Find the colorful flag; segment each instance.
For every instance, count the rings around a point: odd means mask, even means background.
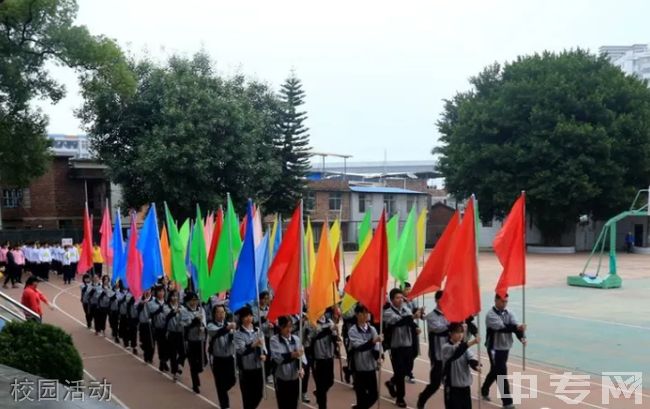
[[[337,272],[332,255],[327,229],[323,228],[321,233],[315,269],[314,277],[309,292],[307,316],[314,326],[321,315],[323,315],[327,308],[338,303],[339,299],[338,292],[336,288]]]
[[[316,265],[316,255],[314,247],[314,240],[312,227],[309,216],[307,222],[307,227],[305,235],[305,246],[306,250],[305,255],[305,266],[304,270],[305,272],[305,276],[303,279],[303,288],[309,288],[312,281]],[[327,230],[327,226],[324,223],[323,229]]]
[[[493,242],[493,248],[503,268],[501,275],[496,288],[496,293],[502,297],[506,295],[509,287],[526,285],[525,215],[525,194],[523,191],[521,195],[514,204],[502,227],[496,236]]]
[[[399,227],[399,214],[394,214],[389,220],[386,225],[386,231],[388,247],[388,255],[389,259],[388,261],[390,270],[394,264],[397,254],[398,235]]]
[[[240,252],[230,294],[229,306],[231,311],[235,312],[247,304],[257,299],[257,284],[258,284],[255,265],[255,236],[254,219],[253,202],[249,200],[247,208],[247,214],[246,231],[242,248]]]
[[[201,301],[206,302],[214,293],[209,291],[208,284],[208,272],[207,251],[205,243],[204,225],[201,219],[201,212],[198,203],[196,206],[196,217],[190,250],[190,258],[191,264],[196,272],[196,280],[195,285],[199,290]]]
[[[288,225],[286,234],[270,267],[268,273],[268,277],[269,283],[274,292],[274,297],[271,303],[268,315],[268,320],[273,321],[280,316],[287,315],[297,314],[301,313],[301,260],[303,249],[302,224],[302,213],[300,204],[295,210]]]
[[[77,266],[77,274],[83,274],[90,270],[93,266],[93,260],[92,255],[93,255],[92,232],[92,223],[90,219],[87,202],[86,201],[83,223],[83,238],[80,251],[80,257]]]
[[[235,267],[241,248],[241,244],[238,218],[234,210],[234,207],[228,195],[228,204],[224,221],[217,247],[214,262],[210,274],[211,279],[210,284],[210,291],[214,293],[226,291],[230,289],[232,285]]]
[[[416,226],[416,216],[415,207],[413,207],[409,213],[401,235],[399,239],[395,253],[394,262],[390,269],[392,276],[402,285],[408,280],[409,274],[409,269],[415,267],[415,263],[417,259]]]
[[[386,233],[385,211],[382,211],[378,226],[369,246],[365,252],[357,265],[353,270],[350,278],[345,287],[345,292],[369,309],[375,322],[379,322],[381,315],[383,306],[386,300],[386,291],[388,275],[388,245]]]
[[[262,240],[259,246],[255,249],[255,261],[256,273],[259,291],[264,291],[268,289],[268,276],[267,276],[269,265],[269,232],[267,231]]]
[[[156,212],[154,202],[150,207],[141,230],[139,239],[137,243],[137,248],[141,255],[142,259],[142,275],[141,277],[143,290],[149,289],[155,285],[158,278],[164,274],[163,270],[161,250],[160,245]]]
[[[270,240],[269,239],[270,258],[271,262],[273,260],[279,249],[282,239],[282,220],[281,216],[276,215],[271,233]]]
[[[339,219],[337,218],[332,225],[329,232],[330,247],[334,262],[337,274],[336,279],[337,283],[340,279],[341,250],[342,245],[341,240],[341,224]]]
[[[112,264],[113,255],[112,246],[112,228],[110,216],[110,211],[107,203],[105,207],[101,225],[100,228],[101,239],[100,242],[100,251],[104,262],[108,265]]]
[[[166,203],[165,202],[166,224],[170,250],[171,278],[183,288],[183,289],[187,287],[187,270],[185,262],[185,257],[187,246],[187,237],[189,234],[189,228],[187,220],[182,228],[183,234],[180,233],[175,223]]]
[[[208,255],[208,263],[209,271],[212,271],[212,269],[216,253],[216,251],[224,220],[223,209],[220,207],[217,213],[216,217],[214,230],[212,236],[209,250]]]
[[[369,210],[365,212],[363,220],[359,226],[358,233],[358,248],[360,249],[363,245],[367,236],[372,234],[372,229],[371,212]]]
[[[459,225],[460,219],[460,214],[457,210],[448,223],[445,229],[436,244],[412,288],[408,296],[412,299],[418,296],[436,291],[441,288],[444,277],[447,270],[446,267],[449,261],[450,251],[450,244],[453,236]]]
[[[112,266],[113,268],[112,283],[116,283],[118,279],[126,286],[126,256],[123,237],[119,209],[116,213],[114,229],[112,236],[112,245],[113,261]]]
[[[423,208],[418,217],[416,230],[417,232],[416,236],[417,240],[417,260],[423,260],[424,254],[425,253],[426,235],[427,209]]]
[[[162,259],[163,271],[166,276],[171,279],[172,278],[171,261],[171,253],[167,230],[165,225],[163,224],[160,237],[160,243]]]
[[[130,231],[128,239],[128,245],[126,271],[126,283],[131,292],[136,300],[140,298],[143,292],[141,287],[142,283],[142,257],[137,248],[138,238],[138,233],[136,223],[136,217],[135,213],[132,213]]]
[[[261,242],[263,237],[262,218],[261,213],[259,207],[255,207],[254,220],[254,226],[255,248],[257,248]]]
[[[449,261],[446,268],[447,272],[447,279],[443,295],[439,303],[441,309],[448,321],[453,322],[461,322],[478,313],[481,309],[478,276],[476,233],[475,197],[473,195],[468,203],[461,223],[451,242]]]
[[[209,211],[204,222],[204,239],[206,246],[206,254],[209,253],[210,245],[212,241],[212,237],[214,230],[214,223],[213,214]]]

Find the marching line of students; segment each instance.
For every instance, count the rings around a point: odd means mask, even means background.
[[[470,348],[479,342],[477,330],[471,319],[461,323],[449,323],[439,307],[424,316],[424,310],[406,298],[408,290],[392,289],[383,310],[383,331],[372,321],[367,308],[359,304],[341,317],[337,308],[330,308],[313,324],[300,315],[281,317],[275,322],[268,322],[269,292],[263,291],[254,306],[246,306],[233,313],[228,310],[228,300],[214,296],[206,303],[200,304],[197,294],[180,290],[164,276],[152,290],[146,290],[138,300],[119,282],[112,286],[107,276],[84,275],[81,287],[81,299],[88,327],[98,335],[105,335],[107,319],[113,340],[138,354],[138,340],[145,362],[152,363],[157,350],[160,372],[171,372],[174,382],[182,374],[185,362],[189,364],[193,392],[200,393],[201,386],[199,374],[207,367],[211,369],[220,407],[231,408],[229,392],[239,380],[243,409],[256,409],[262,400],[266,382],[275,386],[278,409],[296,409],[300,402],[309,403],[309,372],[313,375],[315,388],[312,392],[319,409],[328,408],[327,394],[334,383],[334,360],[341,358],[339,345],[342,341],[347,354],[346,383],[352,383],[356,397],[353,409],[371,408],[380,396],[376,372],[381,370],[385,350],[390,354],[394,374],[385,384],[397,407],[407,407],[405,382],[412,378],[420,331],[417,320],[427,321],[431,366],[429,384],[417,397],[417,408],[421,409],[442,384],[444,392],[445,407],[449,409],[466,409],[472,407],[469,389],[472,380],[470,369],[480,371],[480,366]],[[481,390],[482,399],[489,400],[489,389],[499,375],[507,374],[506,364],[513,334],[525,343],[525,326],[518,324],[513,314],[506,309],[507,299],[496,296],[494,308],[487,313],[487,343],[491,366]],[[503,408],[513,408],[511,400],[503,399]],[[510,393],[505,381],[502,393]],[[436,295],[437,302],[444,294],[440,290]],[[301,318],[303,333],[299,331]]]

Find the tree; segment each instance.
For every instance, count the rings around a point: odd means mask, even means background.
[[[135,208],[152,201],[161,205],[166,200],[175,217],[190,217],[197,203],[207,210],[225,202],[225,195],[229,192],[242,209],[249,196],[264,204],[275,192],[271,188],[281,174],[274,143],[278,133],[276,125],[280,102],[274,93],[263,83],[247,80],[241,75],[223,79],[215,73],[209,57],[201,52],[189,59],[173,55],[165,65],[156,65],[150,61],[130,62],[139,84],[132,98],[120,99],[111,85],[96,81],[87,84],[84,91],[85,104],[79,114],[85,124],[94,149],[109,167],[112,180],[122,186],[124,206]]]
[[[26,186],[29,181],[45,172],[49,158],[48,149],[49,143],[46,137],[47,118],[41,111],[30,106],[30,102],[36,98],[45,99],[55,103],[65,96],[65,87],[51,78],[45,66],[47,62],[75,68],[82,82],[99,78],[111,84],[122,94],[128,94],[134,86],[133,79],[120,50],[114,42],[102,36],[91,36],[86,27],[73,24],[77,14],[76,0],[6,0],[0,4],[0,92],[0,182],[4,185]]]
[[[527,210],[542,233],[545,244],[559,244],[563,234],[572,231],[580,214],[588,214],[597,219],[605,219],[628,207],[637,189],[646,188],[650,177],[650,93],[645,82],[625,74],[606,59],[579,49],[557,53],[547,52],[519,58],[503,66],[495,63],[470,80],[474,90],[459,93],[445,103],[444,113],[438,123],[441,145],[432,152],[439,156],[439,168],[450,192],[460,198],[476,192],[479,201],[481,219],[503,218],[512,203],[521,190],[527,190]]]
[[[277,211],[286,215],[290,215],[298,200],[302,197],[306,186],[306,177],[310,167],[310,154],[308,128],[305,127],[304,122],[307,118],[306,112],[299,109],[304,103],[305,93],[302,88],[302,84],[293,71],[285,81],[280,90],[281,108],[278,125],[279,134],[275,142],[278,154],[278,160],[281,165],[281,176],[272,188],[276,192],[287,192],[282,194],[275,195],[270,198],[266,208],[272,211]]]

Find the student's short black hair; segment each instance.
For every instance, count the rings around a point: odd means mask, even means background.
[[[32,285],[33,283],[37,283],[40,281],[38,277],[31,275],[33,276],[28,277],[25,284],[26,287]]]
[[[221,303],[217,304],[213,307],[213,315],[216,315],[216,310],[219,308],[221,308],[225,311],[223,312],[227,312],[225,305]]]
[[[444,293],[444,291],[442,290],[438,290],[435,294],[435,300],[436,302],[440,300],[442,297]]]
[[[278,327],[280,328],[284,328],[288,325],[292,324],[292,320],[290,316],[280,316],[278,319]]]
[[[88,273],[84,273],[82,277],[82,280],[89,279],[90,279],[90,275]]]
[[[176,290],[170,290],[168,294],[168,299],[172,299],[170,298],[174,295],[178,296],[178,291]]]
[[[160,285],[155,285],[153,288],[154,295],[160,291],[164,291],[165,290],[164,286]]]
[[[456,322],[449,324],[448,330],[450,334],[460,332],[464,332],[464,329],[462,323]]]
[[[393,288],[390,292],[389,295],[389,299],[392,301],[394,299],[396,295],[401,294],[403,295],[403,291],[401,289],[397,288]]]
[[[268,291],[264,290],[259,293],[259,299],[261,299],[265,297],[265,296],[269,296],[270,295]]]
[[[241,320],[242,320],[246,317],[254,315],[253,314],[253,312],[250,306],[245,306],[241,308],[235,313],[239,316],[240,321]]]
[[[504,300],[509,297],[508,293],[506,293],[504,297],[501,297],[497,292],[495,295],[495,301],[498,300]]]
[[[410,288],[412,287],[411,283],[406,281],[403,286],[405,288]]]
[[[362,304],[358,303],[355,307],[355,311],[354,309],[355,314],[364,313],[365,313],[369,312],[367,307]]]

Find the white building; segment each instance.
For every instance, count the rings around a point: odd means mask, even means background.
[[[650,80],[650,49],[648,44],[635,44],[627,46],[603,46],[599,48],[599,52],[608,56],[611,62],[622,69],[627,74],[634,75],[642,79]]]

